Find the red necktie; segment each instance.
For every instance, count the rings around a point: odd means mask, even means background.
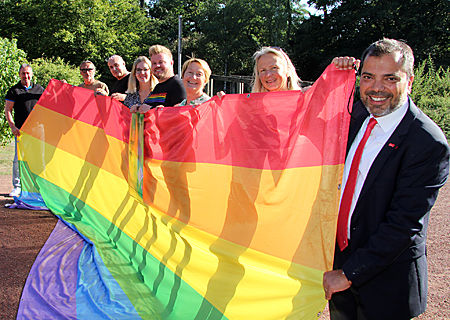
[[[348,246],[348,242],[347,231],[349,214],[351,206],[356,183],[358,172],[360,162],[365,145],[370,135],[373,128],[378,122],[373,118],[370,119],[363,137],[359,144],[355,153],[353,159],[347,180],[343,195],[341,201],[339,213],[338,217],[337,236],[337,240],[340,250],[342,251]]]

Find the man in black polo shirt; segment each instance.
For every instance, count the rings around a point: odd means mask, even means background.
[[[179,103],[186,98],[186,92],[182,80],[176,75],[174,75],[173,65],[174,63],[171,51],[167,48],[161,45],[154,45],[150,47],[149,52],[151,63],[152,74],[157,78],[159,82],[155,87],[149,96],[139,108],[135,107],[130,109],[131,112],[139,111],[140,113],[144,113],[151,109],[151,108],[169,106],[171,107]]]
[[[5,97],[5,115],[12,132],[15,137],[15,154],[13,164],[13,172],[12,177],[13,189],[9,195],[19,197],[21,189],[17,150],[17,139],[20,135],[20,129],[37,102],[44,91],[44,89],[41,85],[32,83],[31,81],[33,74],[32,67],[28,64],[22,64],[19,69],[19,75],[21,80],[15,85],[9,89]],[[14,116],[13,118],[12,111],[14,107]]]
[[[111,92],[111,97],[116,99],[119,101],[123,102],[126,97],[126,93],[128,86],[128,82],[130,73],[127,69],[124,61],[122,57],[118,55],[112,55],[108,60],[108,66],[112,74],[117,80],[113,86]]]

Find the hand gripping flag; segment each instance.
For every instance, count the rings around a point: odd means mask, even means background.
[[[95,96],[89,91],[52,80],[22,129],[21,158],[48,208],[61,219],[35,262],[23,293],[18,315],[22,319],[316,319],[325,306],[322,278],[323,272],[332,268],[341,179],[343,168],[355,75],[353,71],[340,71],[331,65],[305,94],[299,91],[227,95],[221,100],[216,97],[196,108],[178,107],[150,110],[141,121],[135,115],[134,123],[128,109],[109,97]]]

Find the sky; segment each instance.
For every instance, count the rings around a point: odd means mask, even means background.
[[[312,7],[309,7],[307,1],[308,0],[301,0],[300,3],[300,4],[305,5],[307,9],[311,14],[311,15],[315,15],[319,12],[317,10]]]

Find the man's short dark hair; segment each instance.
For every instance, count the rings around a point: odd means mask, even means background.
[[[361,65],[359,70],[361,71],[363,67],[364,61],[368,56],[376,57],[380,57],[384,55],[398,52],[400,55],[400,59],[403,70],[407,73],[408,77],[414,76],[414,57],[412,49],[403,41],[396,40],[394,39],[384,38],[381,40],[379,40],[371,44],[364,52],[361,59]]]

